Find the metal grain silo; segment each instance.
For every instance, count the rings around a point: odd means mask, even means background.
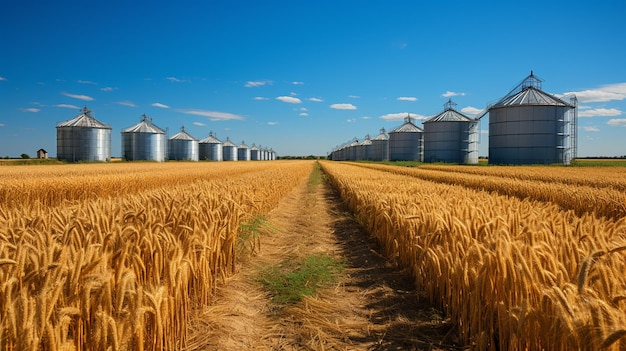
[[[369,134],[367,134],[361,143],[358,144],[357,148],[356,159],[359,160],[370,160],[370,156],[371,152],[372,142],[370,138]]]
[[[250,159],[250,147],[245,144],[245,141],[241,141],[243,142],[238,146],[237,147],[237,157],[239,161],[249,161]]]
[[[423,122],[424,128],[424,162],[445,162],[465,164],[478,164],[478,121],[470,118],[455,110],[455,105],[450,99],[444,106],[444,111],[433,117]]]
[[[208,137],[199,141],[199,160],[223,161],[223,142],[216,138],[215,133],[211,131]]]
[[[166,132],[152,123],[152,118],[147,117],[144,113],[140,122],[133,126],[125,129],[121,132],[122,136],[122,155],[124,159],[128,161],[143,160],[149,160],[161,162],[165,160],[166,152]]]
[[[504,97],[489,107],[489,164],[569,164],[576,155],[577,115],[577,102],[575,96],[570,97],[568,102],[542,91],[540,86],[543,80],[533,75],[532,70],[530,75]]]
[[[199,144],[198,140],[185,131],[184,125],[180,132],[171,137],[168,141],[168,160],[184,160],[199,161]]]
[[[379,135],[372,139],[371,156],[372,161],[389,161],[389,137],[384,128],[381,128]]]
[[[348,149],[348,153],[347,160],[353,161],[357,159],[357,148],[359,144],[359,142],[357,138],[354,138],[352,142],[349,144]]]
[[[260,151],[258,147],[253,143],[252,147],[250,147],[250,160],[260,160]]]
[[[236,145],[230,141],[230,140],[227,136],[227,140],[222,144],[223,156],[223,160],[226,161],[237,161],[238,159],[238,149]]]
[[[109,161],[111,157],[111,127],[98,121],[91,115],[91,111],[85,107],[78,116],[70,120],[57,124],[57,159],[70,162],[85,161]]]
[[[405,123],[399,127],[389,132],[389,159],[392,161],[423,161],[423,130],[415,125],[409,114],[405,119]]]
[[[271,148],[270,147],[269,154],[269,160],[276,160],[277,156],[276,152]]]

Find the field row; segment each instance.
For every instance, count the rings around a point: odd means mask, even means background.
[[[69,176],[59,185],[72,201],[56,201],[54,207],[34,206],[19,207],[29,201],[47,201],[48,197],[24,190],[30,200],[16,199],[12,207],[0,206],[0,350],[176,350],[185,347],[188,313],[194,307],[210,302],[216,282],[233,272],[238,248],[238,232],[242,223],[270,210],[295,186],[305,181],[312,168],[310,162],[272,162],[269,168],[263,162],[231,168],[230,164],[194,164],[194,170],[186,169],[184,163],[137,165],[141,172],[125,167],[123,172],[100,176],[90,170],[97,165],[82,165],[85,174]],[[37,184],[36,177],[22,179],[24,186]],[[124,184],[140,182],[138,189],[131,190]]]
[[[466,169],[471,170],[476,168],[441,166],[433,167],[401,167],[377,164],[359,163],[360,167],[380,170],[445,184],[460,185],[474,189],[497,193],[503,195],[546,202],[555,204],[565,210],[572,210],[580,215],[587,213],[618,219],[626,216],[626,192],[622,189],[626,187],[626,179],[620,183],[616,181],[624,177],[623,173],[618,172],[614,179],[618,185],[604,186],[599,185],[603,176],[609,170],[594,168],[577,168],[579,178],[588,177],[587,185],[578,185],[567,182],[573,177],[559,176],[558,174],[562,167],[534,167],[536,173],[541,168],[546,174],[534,178],[552,179],[554,181],[546,181],[532,180],[530,176],[523,176],[523,167],[475,167],[482,169],[476,173],[462,171]],[[489,174],[488,170],[493,170],[494,175]],[[511,177],[505,176],[510,173]]]
[[[462,342],[478,350],[572,350],[623,349],[626,345],[626,258],[626,218],[615,220],[600,218],[586,212],[579,215],[549,201],[538,201],[498,195],[462,186],[429,181],[407,169],[401,169],[407,174],[394,174],[385,167],[379,168],[333,162],[322,162],[323,169],[355,215],[384,246],[388,255],[412,271],[418,287],[425,290],[431,302],[438,304],[458,326]]]

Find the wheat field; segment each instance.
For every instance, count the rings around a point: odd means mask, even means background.
[[[179,350],[185,347],[188,315],[191,309],[211,302],[215,285],[235,270],[237,235],[241,224],[271,209],[298,184],[306,180],[313,163],[276,161],[244,163],[143,163],[0,167],[0,350]]]
[[[624,185],[624,173],[614,174],[614,180],[603,181],[602,169],[577,169],[582,175],[556,168],[543,167],[546,174],[525,175],[522,168],[456,168],[452,171],[444,167],[406,168],[392,166],[323,162],[322,166],[330,181],[340,192],[343,199],[359,220],[382,243],[390,257],[411,271],[417,285],[431,302],[441,307],[458,327],[462,343],[476,350],[626,350],[626,218],[623,211],[625,202],[621,189]],[[571,179],[589,179],[578,184]]]

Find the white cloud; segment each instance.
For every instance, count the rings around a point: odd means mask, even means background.
[[[403,97],[398,97],[397,100],[402,101],[414,101],[412,102],[419,100],[415,97],[407,97],[401,96]]]
[[[299,104],[301,103],[301,99],[290,96],[280,96],[276,98],[278,100],[286,103]]]
[[[290,92],[290,95],[293,96],[297,96],[297,93],[293,92]]]
[[[615,126],[622,126],[626,127],[626,119],[610,119],[607,123],[608,125]]]
[[[615,100],[622,100],[626,99],[626,83],[618,83],[616,84],[606,85],[596,89],[585,90],[577,92],[566,92],[562,95],[556,95],[560,97],[566,95],[575,94],[579,102],[603,102]]]
[[[170,106],[163,104],[157,102],[157,103],[150,104],[152,105],[150,106],[157,107],[167,109],[171,108],[170,107]]]
[[[584,131],[591,132],[598,132],[601,130],[596,127],[590,126],[584,126],[583,129]]]
[[[303,112],[298,115],[305,117],[309,116],[309,114],[305,112]]]
[[[273,126],[273,125],[277,125],[280,123],[276,122],[267,122],[267,124]]]
[[[305,107],[301,107],[300,110],[303,111],[307,111],[309,110]]]
[[[352,123],[356,121],[356,118],[353,118],[346,120],[348,123]]]
[[[291,83],[294,85],[303,85],[304,83],[299,81],[295,81]]]
[[[242,116],[230,113],[214,111],[201,110],[197,109],[187,109],[185,110],[178,110],[181,112],[187,114],[202,116],[210,118],[211,121],[228,120],[244,120],[244,117]]]
[[[347,97],[356,99],[360,98],[360,96],[354,95],[350,95]]]
[[[78,80],[77,82],[81,84],[85,84],[96,85],[98,84],[92,81],[84,80]]]
[[[356,110],[357,108],[357,107],[351,104],[347,103],[337,103],[339,104],[334,104],[330,105],[330,108],[344,110]]]
[[[188,82],[188,80],[185,80],[179,79],[175,77],[166,77],[166,79],[172,82],[177,82],[175,83],[182,82]]]
[[[421,115],[413,113],[405,112],[402,112],[398,113],[393,113],[380,116],[381,119],[389,121],[402,120],[408,116],[410,115],[411,118],[417,120],[421,120],[427,118],[426,116]]]
[[[40,109],[36,108],[21,108],[20,110],[24,112],[29,112],[33,113],[40,112]]]
[[[269,98],[263,97],[254,97],[253,100],[261,101],[265,100],[269,100]]]
[[[467,94],[463,92],[458,93],[460,92],[445,91],[447,92],[441,95],[443,97],[464,96]]]
[[[7,79],[8,78],[2,77],[0,75],[0,81],[6,81]]]
[[[6,125],[1,123],[0,122],[0,127],[4,127]]]
[[[271,85],[272,83],[272,81],[268,80],[264,80],[262,81],[247,81],[244,86],[249,88],[254,87],[258,87],[266,85]]]
[[[110,87],[104,87],[99,90],[101,90],[107,92],[113,91],[116,88]]]
[[[323,100],[319,98],[310,98],[307,100],[314,102],[323,102]]]
[[[193,122],[194,125],[202,127],[206,126],[206,125],[205,123],[197,122]]]
[[[369,120],[372,118],[368,116],[362,116],[364,117],[360,117],[365,120]]]
[[[581,117],[605,117],[618,116],[622,114],[622,111],[614,108],[608,109],[602,108],[599,108],[595,109],[587,109],[578,112],[578,116]]]
[[[133,102],[129,101],[120,101],[118,102],[113,102],[116,104],[129,107],[138,107]]]
[[[465,114],[468,115],[476,115],[483,111],[483,110],[470,106],[469,106],[462,108],[460,111]]]
[[[92,101],[95,99],[91,97],[86,95],[72,94],[66,92],[62,92],[61,94],[68,97],[85,101]]]
[[[56,106],[54,107],[65,108],[76,109],[80,109],[80,107],[74,105],[68,104],[58,104],[53,106]]]

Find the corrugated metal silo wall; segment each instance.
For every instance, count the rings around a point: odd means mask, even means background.
[[[129,161],[142,160],[148,160],[161,162],[165,160],[166,150],[166,139],[164,134],[152,133],[122,133],[122,150],[124,159]]]
[[[372,140],[371,155],[371,159],[374,161],[389,161],[389,140]]]
[[[471,126],[477,126],[476,122],[446,121],[440,122],[424,123],[424,162],[439,162],[474,164],[478,162],[477,128]]]
[[[226,161],[238,161],[237,148],[236,146],[224,146],[222,147],[223,153],[223,160]]]
[[[259,155],[259,150],[250,150],[250,160],[260,160]]]
[[[356,159],[359,160],[370,160],[371,158],[370,153],[371,155],[371,144],[361,144],[357,146],[357,155]]]
[[[223,161],[222,152],[222,143],[199,143],[199,160]]]
[[[563,120],[568,108],[560,106],[514,106],[492,109],[489,113],[489,164],[552,164],[564,162],[560,159],[559,144],[561,139],[558,134],[558,121]]]
[[[423,161],[423,133],[419,132],[398,132],[396,133],[389,133],[389,159],[392,161]]]
[[[111,130],[102,128],[74,127],[61,127],[57,129],[57,159],[70,162],[83,161],[109,161],[111,157]]]
[[[250,159],[250,149],[248,148],[237,148],[237,156],[238,160],[243,161],[249,161]]]
[[[168,142],[168,160],[184,160],[199,161],[199,144],[197,140],[170,139]]]

